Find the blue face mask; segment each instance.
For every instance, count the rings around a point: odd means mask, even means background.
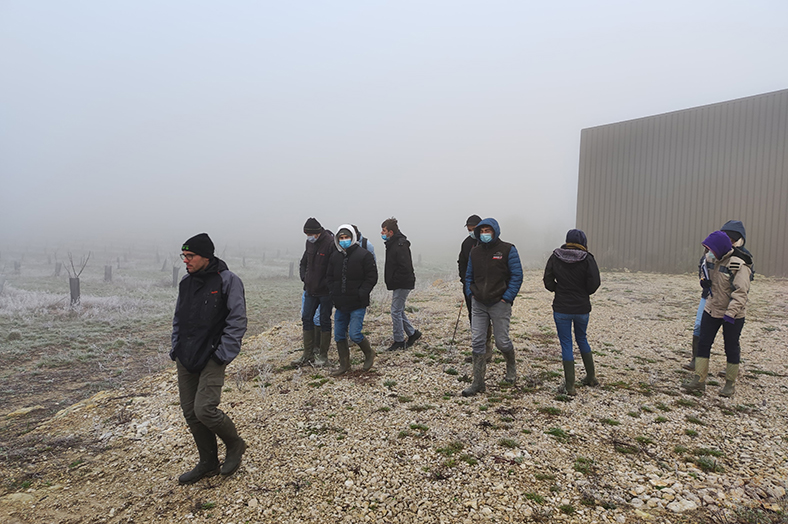
[[[475,239],[475,234],[473,230],[472,230],[468,232],[470,233],[469,234],[470,238]]]
[[[307,241],[311,243],[315,243],[317,241],[318,237],[319,236],[307,236]]]
[[[480,236],[480,241],[483,243],[487,243],[491,242],[493,238],[493,234],[489,233],[481,233]]]
[[[350,247],[352,243],[352,239],[341,239],[343,240],[339,240],[339,245],[344,249],[346,249]]]
[[[388,240],[388,236],[384,234],[381,234],[381,237],[383,241],[387,241]]]

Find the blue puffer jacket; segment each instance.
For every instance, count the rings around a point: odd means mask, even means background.
[[[491,226],[494,232],[492,241],[488,243],[480,243],[471,250],[465,281],[465,293],[472,296],[485,305],[490,306],[502,300],[510,304],[513,303],[523,281],[523,272],[518,252],[514,245],[500,240],[500,228],[498,222],[492,218],[488,218],[481,221],[475,229],[475,238],[481,238],[480,233],[482,226]]]

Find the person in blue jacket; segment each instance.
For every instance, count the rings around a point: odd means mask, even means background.
[[[504,380],[513,384],[516,380],[516,367],[514,346],[509,337],[509,328],[513,303],[522,284],[523,273],[519,255],[515,246],[500,239],[500,226],[494,218],[487,218],[478,223],[474,232],[480,243],[471,249],[465,280],[465,294],[471,297],[472,309],[472,345],[473,379],[471,386],[462,391],[462,396],[472,396],[486,390],[485,381],[486,366],[485,349],[487,337],[488,323],[492,324],[496,346],[504,355],[506,362],[506,372]]]

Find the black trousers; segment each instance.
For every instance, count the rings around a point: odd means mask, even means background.
[[[733,324],[726,322],[721,318],[714,318],[708,312],[704,311],[702,315],[700,329],[700,337],[697,356],[703,358],[709,358],[712,345],[717,334],[722,325],[724,345],[727,363],[732,364],[740,364],[740,346],[739,341],[745,320],[744,318],[736,319]]]

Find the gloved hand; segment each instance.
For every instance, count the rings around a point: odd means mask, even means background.
[[[724,315],[723,320],[728,323],[730,324],[734,324],[735,323],[735,319],[734,318],[727,315]]]
[[[710,280],[702,279],[704,280],[700,280],[700,286],[705,289],[710,289],[712,285],[712,283]]]

